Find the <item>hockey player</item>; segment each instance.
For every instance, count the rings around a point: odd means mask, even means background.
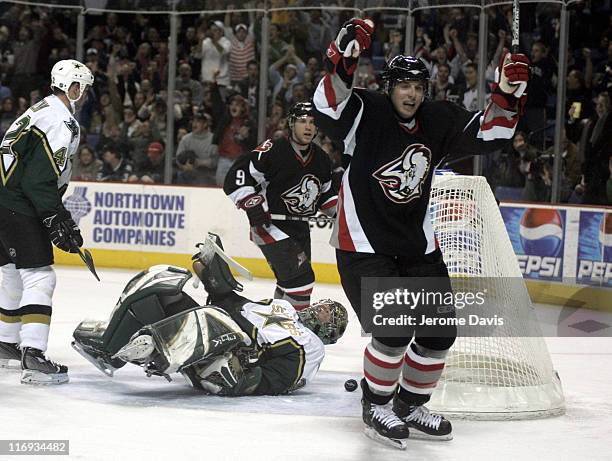
[[[75,252],[83,243],[80,230],[64,207],[61,198],[67,187],[71,174],[73,156],[78,148],[80,137],[79,122],[73,117],[95,79],[86,66],[75,60],[61,60],[54,65],[51,72],[51,87],[54,93],[32,106],[13,123],[5,134],[0,147],[1,162],[0,207],[0,263],[2,274],[0,289],[0,367],[22,368],[21,382],[36,384],[60,384],[68,381],[67,367],[50,361],[45,357],[52,311],[52,298],[56,282],[53,264],[52,244],[65,252]]]
[[[313,379],[324,357],[324,344],[333,344],[342,336],[347,324],[347,312],[341,304],[330,300],[322,300],[299,312],[295,311],[287,301],[278,299],[254,302],[236,293],[243,288],[232,276],[228,266],[214,251],[208,240],[194,257],[193,269],[208,291],[210,306],[200,306],[181,289],[192,275],[188,270],[169,266],[156,266],[140,273],[127,284],[109,322],[84,321],[75,329],[73,347],[109,376],[127,362],[143,365],[148,374],[168,375],[179,370],[191,385],[208,393],[220,395],[272,395],[290,392],[304,386]],[[210,238],[220,245],[218,237],[210,234]]]
[[[268,139],[251,152],[238,158],[226,176],[224,190],[238,208],[246,211],[251,227],[251,240],[258,245],[276,276],[277,285],[274,297],[288,300],[297,311],[309,306],[315,276],[310,263],[311,254],[310,229],[308,222],[271,220],[270,213],[298,216],[312,216],[319,210],[331,216],[335,214],[337,195],[332,186],[332,163],[328,155],[318,146],[312,142],[317,133],[312,103],[303,101],[292,106],[287,119],[290,133],[289,139],[274,141]]]
[[[427,101],[428,70],[420,60],[409,56],[397,56],[389,61],[382,75],[384,89],[382,93],[352,87],[353,77],[360,53],[370,46],[373,23],[368,20],[353,19],[344,24],[326,52],[327,74],[318,85],[314,98],[317,125],[331,139],[344,142],[346,160],[349,165],[343,177],[338,200],[338,214],[330,243],[336,248],[337,262],[343,287],[366,332],[372,323],[372,318],[361,318],[361,277],[439,277],[449,290],[447,269],[435,239],[428,210],[428,203],[434,168],[450,155],[484,154],[501,148],[513,135],[524,100],[528,77],[528,60],[524,55],[507,53],[503,56],[491,102],[484,112],[470,112],[447,101]],[[373,337],[365,350],[362,407],[367,436],[404,449],[409,435],[445,440],[452,438],[452,426],[443,416],[430,413],[424,405],[430,398],[443,370],[446,355],[456,336],[456,327],[440,327],[432,336],[410,331],[403,337]],[[438,309],[428,310],[429,315],[454,316],[453,312]],[[392,409],[385,405],[393,399]]]

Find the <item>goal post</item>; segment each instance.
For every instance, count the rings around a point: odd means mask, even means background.
[[[430,211],[435,234],[451,277],[469,277],[470,286],[478,286],[479,282],[485,283],[485,278],[520,279],[519,289],[513,284],[512,290],[497,292],[496,309],[502,309],[505,315],[514,315],[516,321],[512,322],[512,331],[497,327],[495,336],[483,337],[458,337],[448,356],[443,374],[428,406],[433,410],[452,416],[473,419],[529,419],[563,414],[565,410],[563,393],[559,377],[554,369],[515,255],[496,201],[485,177],[443,175],[435,177],[430,200]]]

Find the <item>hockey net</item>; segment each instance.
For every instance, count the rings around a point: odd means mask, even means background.
[[[484,278],[520,279],[518,294],[515,283],[507,293],[502,292],[496,294],[504,314],[521,320],[508,327],[497,328],[494,337],[458,337],[449,354],[441,380],[429,403],[430,407],[445,414],[475,419],[525,419],[556,415],[564,413],[564,398],[559,377],[553,368],[550,356],[535,316],[535,312],[521,274],[516,257],[495,199],[485,177],[443,175],[435,177],[430,204],[433,227],[451,277],[469,277],[470,286],[476,289],[480,279],[484,283]]]

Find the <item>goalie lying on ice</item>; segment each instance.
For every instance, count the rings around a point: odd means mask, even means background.
[[[222,249],[218,236],[210,233],[208,238],[194,257],[193,268],[209,295],[207,306],[201,306],[182,290],[192,274],[186,269],[170,266],[155,266],[137,275],[126,286],[108,322],[85,320],[75,329],[73,347],[108,376],[128,362],[142,366],[147,374],[169,377],[171,373],[180,372],[191,385],[208,393],[220,395],[272,395],[290,392],[304,386],[313,379],[324,357],[324,344],[333,344],[342,336],[347,324],[347,313],[342,304],[329,300],[318,301],[299,313],[287,301],[278,299],[254,302],[238,294],[243,288],[232,276],[228,266],[211,243]]]

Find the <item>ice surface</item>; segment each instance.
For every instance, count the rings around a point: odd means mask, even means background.
[[[290,396],[270,397],[224,398],[204,396],[186,386],[179,374],[171,384],[158,377],[146,378],[141,369],[129,364],[117,372],[114,378],[107,378],[70,348],[71,333],[83,318],[106,319],[125,284],[137,271],[99,270],[102,283],[97,283],[85,268],[58,268],[58,287],[56,292],[49,350],[51,359],[69,365],[70,383],[62,386],[36,387],[21,385],[17,371],[0,371],[0,439],[70,439],[70,456],[58,459],[115,460],[320,460],[379,460],[534,459],[541,460],[612,459],[612,437],[609,433],[612,423],[612,340],[608,338],[554,338],[547,341],[555,367],[561,376],[567,401],[567,415],[556,418],[532,421],[486,422],[454,421],[454,440],[447,442],[410,441],[408,449],[403,452],[375,443],[363,435],[360,415],[359,392],[347,393],[343,386],[345,379],[360,377],[363,349],[368,340],[361,337],[358,323],[352,313],[348,331],[338,344],[329,347],[321,370],[313,384]],[[245,294],[253,299],[272,296],[273,284],[269,279],[245,283]],[[340,286],[316,285],[313,298],[330,297],[347,303]],[[204,303],[205,293],[189,286],[188,292]],[[555,308],[547,307],[543,318],[554,318]]]

